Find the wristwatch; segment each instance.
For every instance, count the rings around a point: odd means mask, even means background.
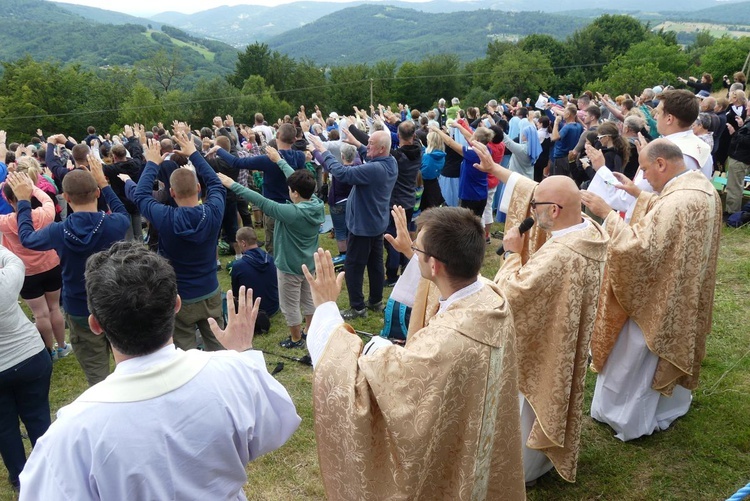
[[[505,251],[503,255],[504,260],[507,260],[510,255],[515,253],[514,251],[508,250],[509,251]]]

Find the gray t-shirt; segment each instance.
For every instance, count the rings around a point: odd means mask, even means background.
[[[3,286],[0,290],[0,372],[8,369],[39,353],[44,348],[44,344],[39,333],[36,328],[25,315],[18,302],[18,296],[25,280],[25,267],[21,259],[0,244],[0,282]]]

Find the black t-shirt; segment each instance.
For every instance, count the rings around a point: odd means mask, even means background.
[[[460,175],[460,171],[461,165],[463,161],[463,156],[455,151],[451,148],[447,146],[446,150],[446,154],[445,163],[441,175],[445,177],[452,178],[458,178]]]

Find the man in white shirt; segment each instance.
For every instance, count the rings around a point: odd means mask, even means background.
[[[710,147],[693,133],[692,126],[699,114],[699,100],[691,91],[683,90],[666,90],[659,95],[659,103],[654,112],[658,133],[679,147],[683,154],[683,160],[687,170],[700,170],[709,181],[713,175],[713,161]],[[597,173],[587,190],[603,198],[612,209],[626,213],[626,221],[630,220],[636,199],[625,191],[615,188],[616,181],[607,167],[594,167]],[[632,182],[641,190],[654,193],[653,188],[645,178],[640,168]]]
[[[58,418],[37,444],[21,476],[20,500],[233,499],[244,500],[243,485],[247,482],[246,463],[283,445],[301,423],[287,391],[267,372],[262,354],[252,350],[254,326],[260,302],[240,288],[238,314],[231,307],[226,331],[211,322],[212,330],[227,351],[213,352],[175,350],[172,337],[175,312],[181,307],[174,270],[162,257],[133,242],[118,242],[108,250],[93,255],[88,261],[85,275],[92,332],[107,335],[117,365],[114,373],[58,412]],[[228,304],[234,304],[229,291]]]

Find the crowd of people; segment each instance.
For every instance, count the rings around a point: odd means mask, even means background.
[[[313,400],[321,472],[328,499],[521,499],[538,478],[553,469],[565,480],[575,482],[581,441],[584,386],[590,360],[598,375],[590,414],[625,442],[664,429],[689,410],[710,328],[721,220],[741,210],[744,180],[750,166],[750,128],[742,72],[723,79],[729,97],[710,96],[711,74],[684,80],[694,90],[648,87],[638,97],[592,94],[488,101],[482,110],[439,99],[431,111],[375,106],[343,116],[304,109],[271,125],[258,113],[251,124],[235,124],[233,116],[215,117],[212,126],[194,130],[186,123],[124,126],[120,135],[100,134],[90,126],[84,139],[39,131],[27,144],[8,144],[1,130],[0,273],[6,286],[0,297],[0,453],[21,499],[244,498],[245,466],[259,455],[283,445],[301,422],[287,391],[267,372],[262,354],[253,348],[253,334],[267,331],[279,309],[290,332],[281,347],[308,350],[314,367]],[[412,308],[405,345],[377,335],[365,345],[348,322],[385,310],[384,291],[392,287],[391,299]],[[51,422],[48,396],[53,362],[74,353],[90,387]],[[492,278],[479,275],[495,221],[505,221],[503,262]],[[225,315],[217,273],[221,245],[234,255]],[[320,231],[329,216],[338,256],[320,249]],[[725,206],[711,183],[716,171],[727,173]],[[20,417],[34,449],[27,463],[18,422]],[[337,299],[345,282],[349,307],[339,310]],[[18,294],[32,311],[33,324],[20,309]]]

